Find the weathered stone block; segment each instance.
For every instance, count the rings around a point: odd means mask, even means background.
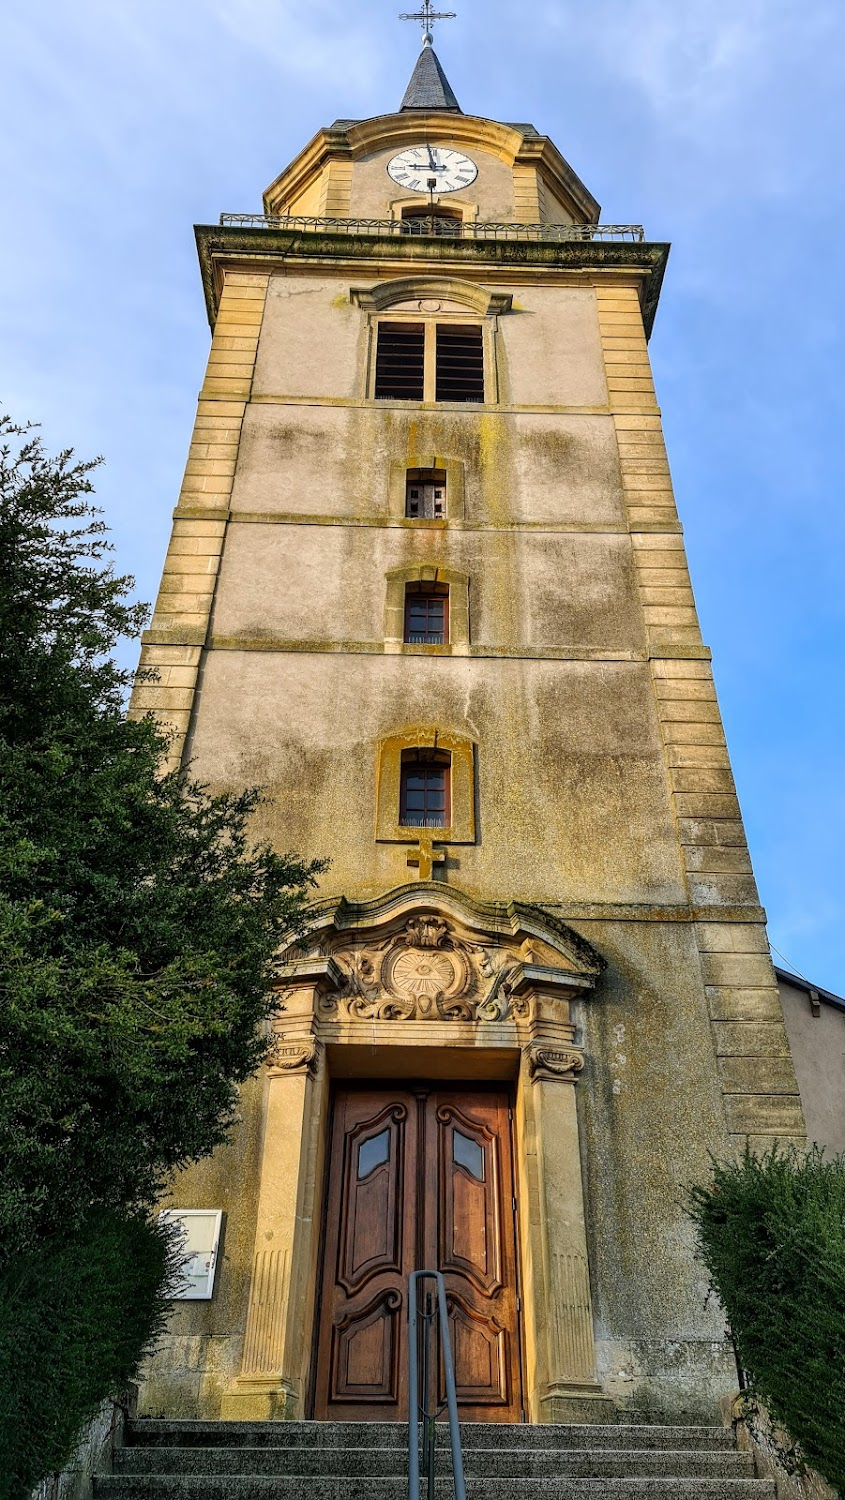
[[[714,871],[710,873],[698,873],[690,875],[690,895],[694,904],[704,906],[712,904],[732,907],[741,906],[759,906],[759,896],[753,875]]]
[[[791,1057],[740,1057],[724,1056],[719,1059],[719,1068],[723,1086],[727,1094],[744,1094],[797,1095],[797,1086],[794,1068]]]
[[[676,793],[676,806],[680,817],[707,816],[727,818],[740,816],[737,798],[731,796],[704,792],[706,793]]]
[[[743,825],[738,818],[723,820],[695,818],[681,818],[679,822],[679,831],[682,842],[685,846],[690,845],[723,847],[736,846],[746,847],[746,839]]]
[[[800,1139],[804,1131],[804,1121],[799,1097],[796,1092],[794,1096],[770,1094],[752,1095],[730,1094],[725,1096],[725,1110],[729,1131],[756,1136],[776,1136],[782,1141],[785,1137],[793,1136]]]
[[[697,767],[730,769],[730,761],[726,746],[714,745],[666,745],[666,765],[677,769]]]
[[[699,766],[670,767],[670,784],[675,792],[705,792],[732,793],[734,789],[734,780],[729,768]]]
[[[746,848],[739,847],[723,848],[711,846],[702,847],[683,845],[686,866],[689,872],[719,872],[746,873],[750,874],[752,870],[750,856]]]
[[[696,936],[700,952],[705,953],[744,953],[769,955],[768,940],[764,923],[716,922],[699,922],[696,926]]]
[[[681,745],[716,745],[724,747],[726,743],[720,720],[710,722],[698,720],[665,719],[661,713],[661,725],[666,746]],[[739,818],[738,807],[731,812],[718,811],[714,808],[703,807],[699,810],[682,812],[683,816],[724,818],[728,817]]]
[[[774,975],[771,961],[767,954],[759,953],[704,953],[701,958],[705,984],[721,986],[771,987],[774,983]]]
[[[739,1020],[774,1021],[780,1024],[782,1020],[782,1011],[779,995],[775,986],[755,988],[725,987],[707,985],[706,990],[710,1012],[714,1020]]]
[[[760,1022],[748,1020],[715,1021],[713,1028],[717,1056],[742,1056],[759,1058],[765,1056],[789,1056],[789,1047],[786,1032],[782,1022]]]
[[[670,723],[685,722],[696,725],[707,724],[722,724],[719,708],[715,698],[711,702],[708,694],[706,698],[695,697],[691,699],[685,695],[681,697],[661,696],[658,710],[664,727]]]

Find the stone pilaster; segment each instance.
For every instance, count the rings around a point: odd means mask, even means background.
[[[313,1294],[315,1253],[314,1210],[320,1166],[320,1123],[325,1115],[328,1082],[320,1044],[314,1037],[312,1023],[316,990],[307,980],[286,992],[285,1028],[267,1070],[262,1156],[257,1198],[257,1217],[247,1317],[240,1374],[231,1389],[223,1397],[221,1416],[228,1420],[299,1419],[304,1415]]]

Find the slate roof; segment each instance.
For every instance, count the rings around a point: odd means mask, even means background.
[[[775,964],[774,968],[777,979],[785,982],[809,995],[816,995],[821,1002],[828,1004],[841,1011],[845,1011],[845,998],[811,984],[800,976]]]
[[[460,107],[430,42],[426,41],[416,64],[399,111],[422,110],[448,111],[462,113]]]

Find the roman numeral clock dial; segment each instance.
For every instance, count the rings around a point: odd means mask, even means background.
[[[477,167],[470,158],[454,149],[424,145],[406,149],[392,158],[388,164],[387,171],[394,182],[410,191],[422,193],[434,192],[439,193],[453,192],[470,185],[477,177]],[[432,179],[436,186],[430,188]]]

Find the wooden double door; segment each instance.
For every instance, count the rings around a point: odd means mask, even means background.
[[[463,1420],[519,1422],[521,1413],[515,1214],[509,1098],[504,1090],[349,1087],[336,1090],[331,1128],[326,1220],[323,1240],[314,1417],[335,1420],[406,1420],[408,1415],[408,1278],[411,1270],[440,1269],[446,1285],[460,1414]]]

